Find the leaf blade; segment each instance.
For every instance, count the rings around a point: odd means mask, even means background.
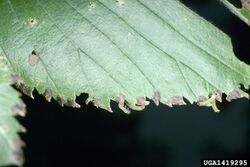
[[[161,95],[157,98],[166,105],[174,97],[185,97],[192,103],[198,100],[200,96],[207,96],[216,91],[229,93],[241,83],[247,88],[250,74],[249,66],[235,58],[229,37],[207,22],[192,12],[179,2],[174,0],[166,1],[120,1],[116,3],[111,0],[98,0],[89,2],[76,0],[56,2],[44,0],[31,1],[27,0],[25,4],[19,1],[13,0],[0,4],[6,7],[2,14],[10,14],[9,18],[15,23],[15,28],[9,22],[3,21],[3,25],[7,24],[8,29],[1,27],[6,31],[0,34],[1,38],[0,45],[7,51],[7,55],[11,61],[15,70],[31,88],[36,87],[40,93],[44,93],[47,89],[55,99],[59,100],[61,104],[69,104],[68,99],[74,101],[76,95],[84,92],[89,94],[88,101],[93,101],[96,106],[110,110],[110,100],[116,100],[121,107],[126,104],[132,108],[142,109],[147,102],[142,102],[142,108],[140,103],[146,98],[153,99],[157,91]],[[28,57],[34,50],[38,57],[38,63],[34,66],[29,64]],[[23,44],[18,47],[11,41],[16,41]],[[11,53],[10,48],[14,48],[19,54]],[[17,36],[17,31],[22,33]]]
[[[17,133],[19,132],[23,132],[24,128],[20,125],[14,117],[18,115],[20,115],[24,116],[25,114],[25,106],[19,98],[19,95],[16,90],[15,90],[9,85],[11,84],[10,77],[10,72],[7,66],[3,62],[3,58],[0,54],[0,166],[13,164],[16,165],[21,166],[23,163],[23,154],[21,148],[23,144],[20,138]]]

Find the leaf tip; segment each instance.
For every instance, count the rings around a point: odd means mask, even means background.
[[[161,99],[160,92],[156,91],[154,94],[152,99],[153,101],[156,105],[157,106],[159,106],[160,100]]]
[[[51,102],[52,96],[52,91],[50,89],[46,89],[44,93],[43,94],[43,95],[48,102]]]
[[[200,96],[197,102],[197,103],[199,106],[212,107],[212,109],[215,111],[213,112],[218,112],[220,111],[217,106],[216,101],[222,101],[222,96],[219,91],[216,91],[212,94],[211,94],[209,98],[202,96]]]

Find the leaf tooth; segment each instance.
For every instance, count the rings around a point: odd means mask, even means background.
[[[59,95],[56,99],[59,105],[63,107],[66,102],[64,98],[65,97],[60,96]]]
[[[13,161],[14,163],[15,161],[15,164],[18,164],[16,165],[20,167],[23,166],[24,160],[23,152],[21,151],[14,151],[11,157]]]
[[[144,98],[146,97],[138,97],[137,100],[137,105],[142,106],[146,106],[150,104],[151,103]]]
[[[113,113],[113,111],[111,107],[109,106],[108,105],[107,111],[110,111],[108,112]]]
[[[97,108],[101,107],[100,103],[101,105],[101,98],[96,96],[92,99],[94,100],[92,101],[94,106]]]
[[[108,97],[109,100],[107,100],[107,98],[103,98],[96,96],[94,98],[93,96],[92,100],[91,99],[91,98],[89,98],[86,100],[86,104],[90,102],[89,101],[93,101],[92,102],[93,104],[96,108],[100,108],[112,113],[113,111],[110,105],[110,100]]]
[[[216,101],[222,102],[222,92],[218,90],[215,91],[211,94],[214,94],[216,98],[215,97]]]
[[[154,94],[152,99],[153,101],[156,105],[157,106],[159,106],[160,100],[161,99],[160,92],[156,91]]]
[[[22,103],[18,103],[16,104],[12,107],[12,111],[13,113],[23,117],[26,115],[26,105],[25,104],[21,102]]]
[[[34,89],[29,87],[23,82],[20,82],[15,84],[18,89],[20,90],[26,95],[33,99],[34,99],[33,92]]]
[[[166,103],[166,105],[170,106],[168,107],[173,107],[173,105],[186,105],[185,101],[184,101],[183,97],[179,96],[173,96],[173,97],[169,99]]]
[[[51,102],[52,96],[52,91],[50,89],[46,89],[44,93],[43,94],[43,95],[48,102]]]
[[[18,132],[25,133],[27,132],[26,128],[22,127],[18,130],[20,131]]]
[[[18,138],[17,138],[13,140],[11,144],[12,149],[14,150],[12,155],[11,156],[12,160],[19,166],[22,166],[24,162],[23,153],[21,149],[20,148],[25,146],[25,143],[23,142]]]
[[[31,88],[25,84],[25,82],[17,75],[12,75],[11,78],[16,87],[26,95],[32,98],[33,99],[34,99],[33,92],[34,88]]]
[[[211,107],[213,107],[211,108],[215,111],[213,112],[218,112],[220,111],[217,106],[216,103],[216,101],[219,99],[220,100],[217,93],[213,93],[215,94],[212,94],[210,98],[205,97],[203,96],[199,97],[197,104],[200,106]]]
[[[226,98],[227,101],[231,102],[233,100],[245,97],[245,98],[249,99],[249,94],[240,89],[240,86],[237,86],[233,91],[229,92],[229,93]]]
[[[77,102],[76,104],[75,98],[71,99],[68,99],[66,103],[64,104],[67,106],[75,108],[81,108],[81,107]]]
[[[92,100],[93,98],[92,97],[88,97],[85,101],[85,104],[88,105],[89,103],[90,102],[94,100]]]
[[[132,109],[133,110],[140,111],[146,108],[144,107],[150,104],[149,100],[148,102],[145,97],[139,97],[135,100],[137,100],[137,103],[136,104],[132,104],[128,102],[125,100],[125,104],[122,106],[126,106],[126,108],[124,109],[128,110],[128,107]],[[126,113],[130,113],[130,109],[129,111],[125,111]]]
[[[127,107],[125,103],[126,101],[125,100],[125,96],[122,94],[121,94],[115,98],[115,100],[118,104],[118,106],[124,113],[129,114],[131,113],[131,110]]]
[[[99,107],[111,113],[113,113],[113,111],[111,107],[109,106],[111,105],[102,105]]]
[[[16,150],[14,151],[21,150],[17,148],[24,147],[25,145],[25,143],[21,140],[18,138],[14,138],[16,139],[12,140],[11,146],[13,150]]]
[[[125,96],[122,94],[121,94],[115,98],[115,101],[119,103],[117,104],[124,106],[125,104]]]
[[[131,111],[128,107],[124,105],[118,104],[118,106],[124,113],[129,114],[131,113]]]

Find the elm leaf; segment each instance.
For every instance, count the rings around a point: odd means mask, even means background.
[[[212,106],[215,111],[219,111],[216,105],[216,101],[221,101],[221,94],[226,92],[228,100],[249,96],[239,87],[240,83],[247,89],[249,85],[250,67],[236,58],[234,54],[230,38],[211,24],[193,12],[177,0],[93,0],[89,1],[83,0],[60,0],[56,1],[42,0],[1,0],[0,5],[0,15],[4,16],[0,21],[0,53],[7,57],[12,67],[19,78],[17,85],[26,94],[32,97],[32,92],[35,87],[49,102],[53,96],[62,106],[66,105],[74,107],[81,107],[75,101],[76,96],[86,92],[89,96],[86,102],[92,101],[95,106],[111,111],[110,100],[114,100],[124,112],[129,113],[130,109],[143,110],[151,98],[157,106],[160,102],[171,107],[175,105],[184,105],[188,101],[192,103],[196,102],[202,106]],[[187,98],[185,102],[182,97]]]

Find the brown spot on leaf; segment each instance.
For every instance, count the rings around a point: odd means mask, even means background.
[[[166,105],[170,106],[168,107],[173,107],[173,105],[186,105],[186,103],[184,101],[183,97],[179,96],[175,96],[171,98],[166,102]]]
[[[35,51],[31,51],[33,52],[29,55],[29,57],[28,61],[31,66],[35,66],[39,61],[39,57]]]
[[[159,105],[161,97],[159,92],[158,91],[154,93],[153,99],[152,99],[157,106]]]
[[[243,7],[249,10],[250,12],[250,0],[241,0],[242,6]]]

